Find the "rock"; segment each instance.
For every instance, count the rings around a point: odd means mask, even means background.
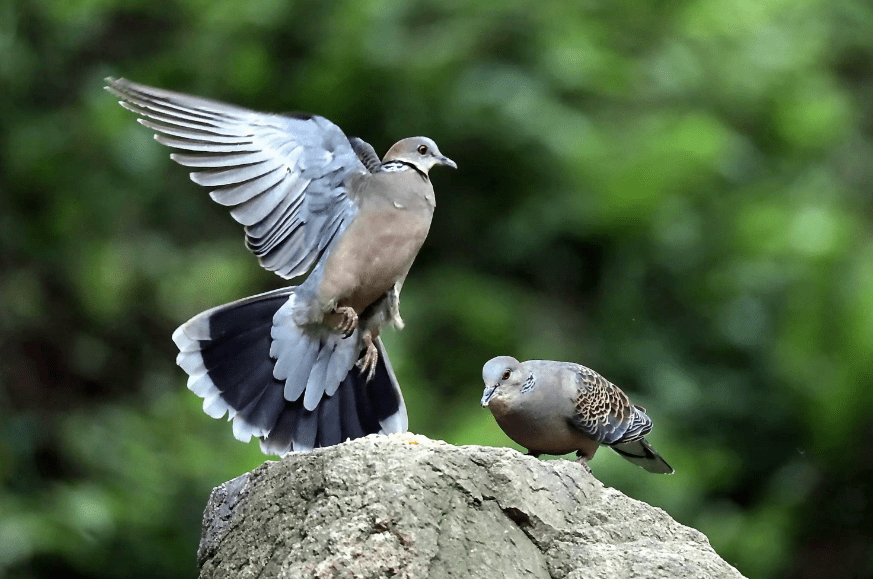
[[[266,462],[255,470],[215,488],[204,515],[204,533],[198,553],[202,578],[282,577],[287,578],[563,578],[580,579],[655,578],[739,578],[743,576],[716,554],[702,533],[673,521],[665,512],[605,487],[579,465],[564,460],[542,461],[510,449],[473,446],[456,447],[411,434],[367,437],[310,453],[292,454],[277,462]]]

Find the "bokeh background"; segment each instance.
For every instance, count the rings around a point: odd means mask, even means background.
[[[338,2],[203,0],[7,0],[0,11],[0,577],[171,578],[194,577],[201,513],[211,488],[262,463],[257,445],[237,443],[227,422],[208,419],[175,364],[171,330],[203,309],[283,285],[244,250],[242,231],[101,86],[110,75],[271,111],[304,110],[322,114],[383,152],[401,136],[432,136],[460,169],[433,171],[439,205],[430,235],[405,285],[402,305],[407,328],[384,338],[407,399],[411,430],[456,444],[510,445],[479,402],[482,363],[498,354],[579,361],[600,371],[649,409],[657,425],[650,439],[678,472],[669,478],[650,475],[605,450],[591,463],[599,479],[706,533],[717,551],[750,578],[873,577],[873,248],[873,4],[861,0],[463,1],[350,0]]]

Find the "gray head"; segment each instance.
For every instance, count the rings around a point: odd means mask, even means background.
[[[409,163],[425,174],[435,165],[444,165],[454,168],[458,168],[455,162],[441,154],[435,142],[427,137],[410,137],[402,140],[393,145],[384,156],[383,162],[394,161],[401,161]]]
[[[481,406],[486,407],[493,398],[514,398],[521,390],[529,374],[522,372],[519,361],[510,356],[499,356],[488,361],[483,368],[483,377],[485,388],[481,401]]]

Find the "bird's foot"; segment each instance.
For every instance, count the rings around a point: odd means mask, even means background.
[[[370,332],[368,331],[364,333],[363,338],[366,347],[366,351],[356,364],[361,374],[367,373],[366,383],[367,382],[371,381],[374,376],[378,360],[378,350],[373,342],[373,338]]]
[[[347,306],[335,307],[331,313],[336,316],[340,316],[340,320],[335,323],[335,329],[342,333],[344,338],[347,338],[352,335],[358,324],[358,316],[353,307]]]
[[[588,465],[586,457],[577,455],[576,463],[581,464],[588,473],[593,475],[593,472],[590,466]]]

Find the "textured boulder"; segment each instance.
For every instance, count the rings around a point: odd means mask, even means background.
[[[204,514],[204,533],[198,554],[202,578],[251,577],[316,578],[574,578],[739,578],[743,577],[715,553],[702,533],[673,521],[665,512],[605,487],[579,465],[568,461],[541,461],[509,449],[472,446],[458,447],[407,434],[369,437],[268,463],[215,489]]]

